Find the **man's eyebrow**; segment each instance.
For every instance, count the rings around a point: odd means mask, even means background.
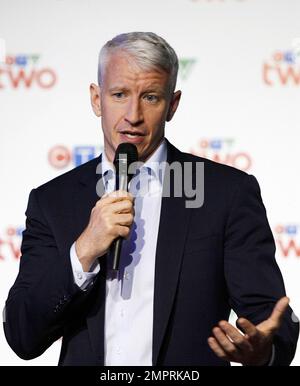
[[[163,93],[165,92],[164,89],[159,86],[152,86],[147,88],[143,91],[146,92],[150,93],[153,92]]]
[[[151,84],[145,88],[145,91],[148,92],[165,92],[164,87],[159,83],[155,83]]]
[[[123,91],[127,91],[128,89],[125,87],[121,85],[119,86],[114,86],[108,89],[110,90],[107,91],[111,92],[116,91],[121,91],[119,90]]]

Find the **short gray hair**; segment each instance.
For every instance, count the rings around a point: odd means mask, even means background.
[[[154,33],[150,32],[131,32],[117,35],[103,46],[99,54],[98,71],[98,82],[100,86],[102,80],[105,66],[109,58],[109,55],[117,51],[122,51],[132,56],[140,68],[146,71],[158,68],[165,71],[170,75],[169,84],[171,93],[174,92],[176,84],[178,69],[178,58],[176,53],[172,47],[161,37]]]

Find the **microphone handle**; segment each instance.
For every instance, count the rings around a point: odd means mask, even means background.
[[[117,271],[119,270],[119,267],[120,257],[123,237],[119,237],[114,241],[113,246],[113,263],[112,270]],[[117,179],[116,188],[116,190],[124,190],[128,191],[128,178],[127,174],[120,174]]]
[[[114,242],[113,247],[113,263],[112,270],[117,271],[119,270],[119,266],[120,258],[122,243],[123,238],[122,237],[118,237]]]

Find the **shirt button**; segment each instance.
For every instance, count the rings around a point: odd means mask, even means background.
[[[130,278],[130,273],[129,272],[125,272],[124,278],[127,280],[131,279]]]
[[[124,310],[122,308],[120,312],[121,317],[124,317]]]
[[[118,347],[116,348],[116,352],[119,356],[121,354],[121,350],[120,347]]]
[[[77,273],[77,277],[80,281],[82,278],[82,274],[81,273]]]

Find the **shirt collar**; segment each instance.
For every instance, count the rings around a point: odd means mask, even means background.
[[[114,174],[114,168],[113,163],[109,161],[105,153],[105,151],[103,151],[102,156],[102,161],[101,159],[102,167],[102,174],[103,176],[107,174],[108,171],[112,171]]]
[[[161,143],[151,156],[143,165],[143,166],[140,168],[145,170],[153,176],[151,177],[158,178],[162,183],[162,175],[163,169],[161,168],[161,164],[167,161],[167,148],[166,141],[164,138]]]
[[[162,172],[160,165],[165,162],[166,162],[167,158],[167,146],[166,141],[164,138],[158,147],[147,161],[143,165],[141,168],[141,172],[144,171],[149,171],[149,168],[152,176],[162,181]],[[108,176],[108,179],[114,175],[114,168],[113,164],[108,159],[104,150],[102,156],[102,176]]]

